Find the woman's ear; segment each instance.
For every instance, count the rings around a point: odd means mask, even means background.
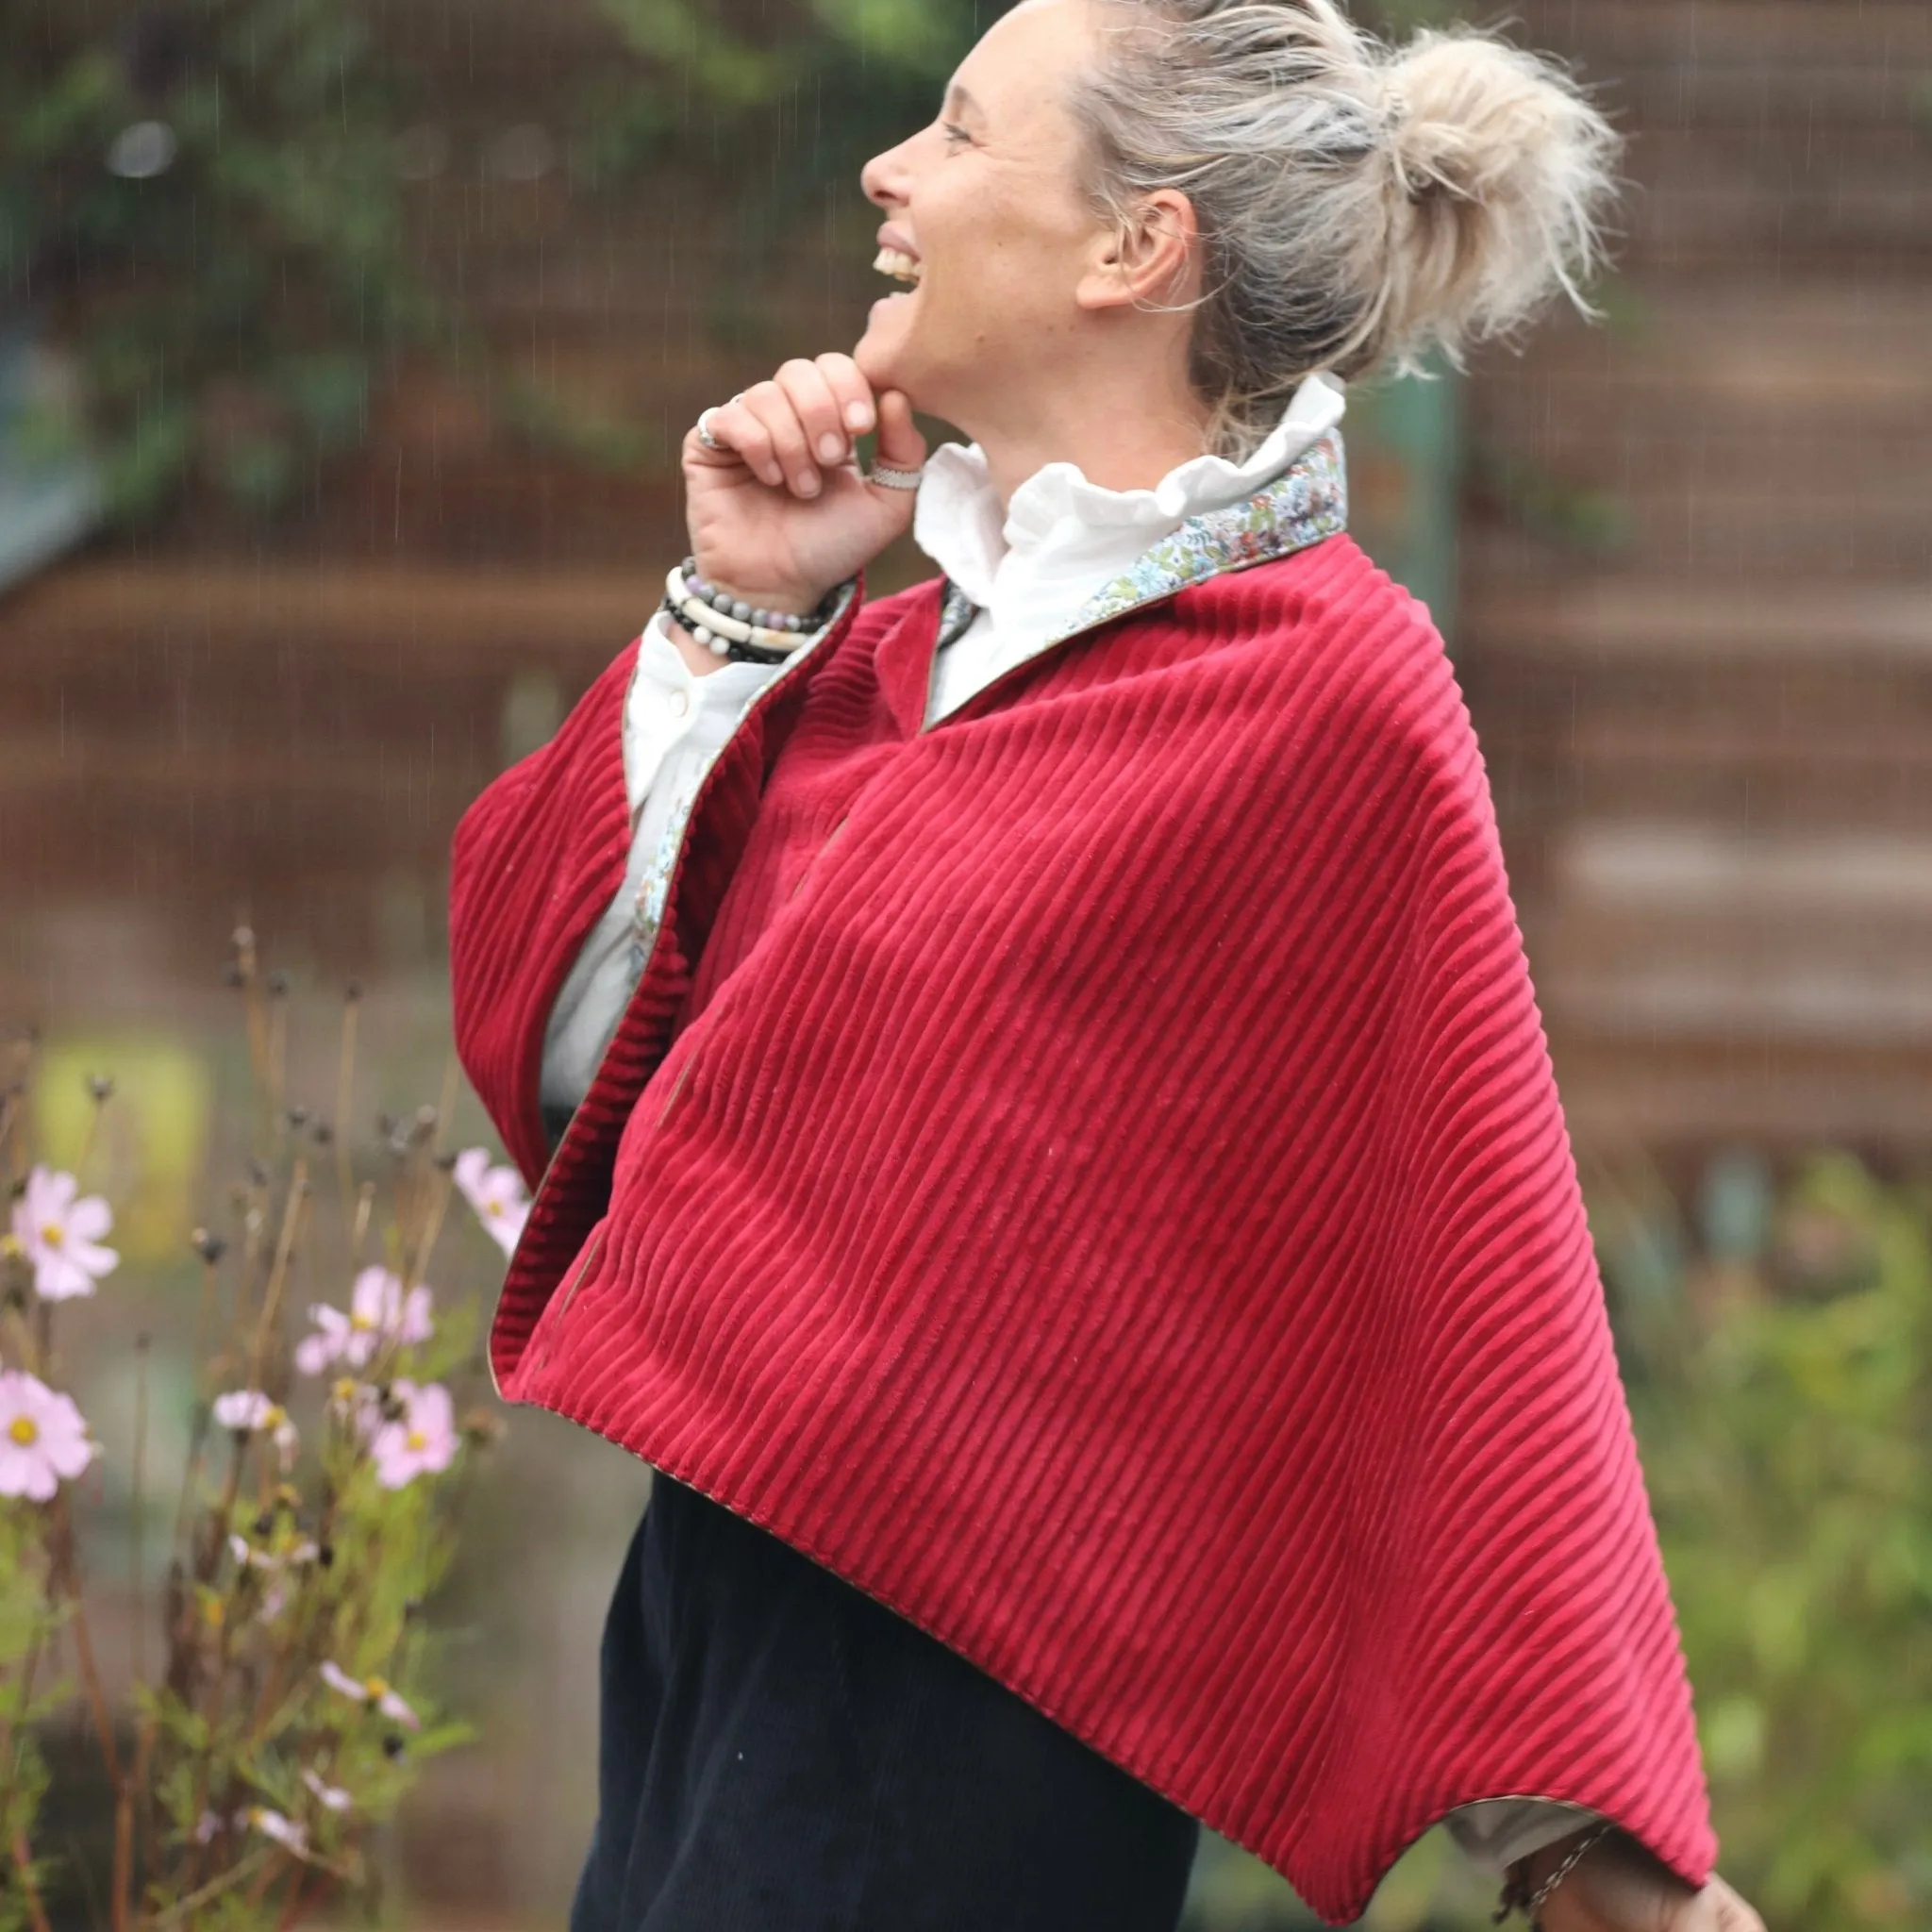
[[[1178,190],[1163,189],[1145,194],[1111,237],[1075,291],[1081,307],[1094,309],[1127,305],[1167,308],[1183,306],[1192,299],[1198,277],[1199,228],[1191,200]]]

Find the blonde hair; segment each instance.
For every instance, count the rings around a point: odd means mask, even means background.
[[[1086,140],[1090,197],[1100,218],[1124,225],[1141,195],[1178,188],[1192,201],[1207,253],[1190,354],[1195,389],[1214,408],[1212,447],[1240,461],[1272,430],[1296,384],[1317,368],[1357,378],[1384,365],[1412,373],[1433,347],[1460,368],[1467,342],[1512,334],[1559,291],[1593,318],[1582,288],[1600,261],[1603,224],[1615,192],[1620,137],[1562,68],[1474,29],[1424,30],[1399,50],[1357,27],[1332,0],[1100,0],[1103,56],[1075,84],[1069,104]]]

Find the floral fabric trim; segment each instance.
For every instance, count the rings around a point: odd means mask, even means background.
[[[631,991],[640,983],[658,937],[666,908],[669,885],[682,847],[689,817],[700,787],[723,747],[717,748],[690,773],[673,799],[634,900],[629,931],[627,972]],[[806,648],[800,657],[779,665],[776,675],[744,702],[746,710],[821,645],[822,640]],[[844,584],[824,628],[827,635],[842,619],[858,591],[857,576]]]
[[[1095,591],[1068,625],[1042,642],[1041,649],[1220,574],[1274,560],[1347,529],[1347,497],[1344,452],[1341,432],[1331,429],[1283,473],[1243,502],[1189,518],[1174,533],[1151,546],[1129,570]],[[955,583],[945,581],[938,642],[941,648],[968,626],[976,608]]]
[[[957,584],[947,577],[943,583],[941,609],[936,648],[942,649],[952,642],[969,627],[978,608]]]
[[[640,981],[656,941],[665,908],[668,887],[683,840],[687,821],[698,789],[711,760],[708,760],[689,776],[672,803],[635,899],[628,961],[628,977],[633,990]]]

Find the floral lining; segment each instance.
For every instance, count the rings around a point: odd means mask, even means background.
[[[1346,529],[1346,467],[1341,432],[1331,429],[1284,472],[1247,499],[1224,508],[1197,514],[1148,549],[1129,570],[1095,591],[1068,625],[1041,643],[1042,649],[1215,575],[1279,558]],[[939,647],[951,643],[969,626],[977,608],[949,578],[943,584]]]

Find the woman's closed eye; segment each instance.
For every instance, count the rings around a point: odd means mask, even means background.
[[[971,138],[966,130],[955,124],[949,123],[941,123],[947,143],[970,142]]]

